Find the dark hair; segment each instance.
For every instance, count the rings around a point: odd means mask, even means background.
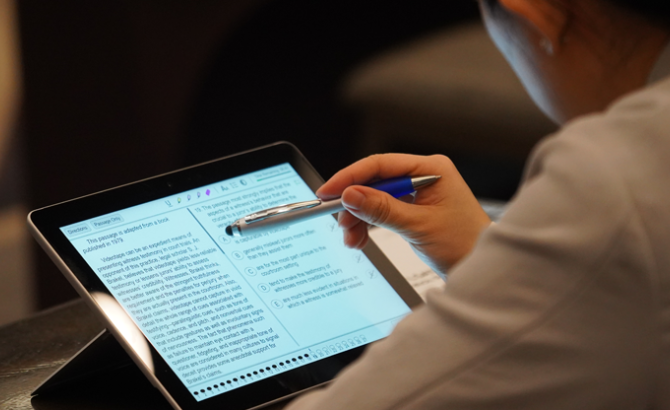
[[[670,2],[667,0],[605,0],[611,3],[618,5],[624,8],[637,13],[645,17],[651,21],[655,22],[670,28]]]
[[[605,0],[605,1],[631,11],[636,13],[646,18],[650,21],[664,26],[670,29],[670,0]],[[494,8],[494,6],[497,2],[497,0],[484,0],[490,7]]]

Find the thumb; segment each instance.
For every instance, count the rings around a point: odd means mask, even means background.
[[[351,186],[344,191],[342,195],[342,202],[346,209],[352,214],[363,221],[371,225],[380,226],[397,232],[401,234],[414,230],[417,221],[422,219],[420,214],[424,212],[420,207],[412,205],[396,199],[384,192],[372,188],[361,186]]]

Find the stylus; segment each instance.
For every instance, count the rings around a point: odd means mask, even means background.
[[[332,214],[344,210],[341,199],[325,201],[320,199],[282,205],[253,213],[235,221],[224,230],[228,235],[237,237],[264,232],[273,229],[277,229],[298,222],[324,215]],[[410,194],[421,188],[430,185],[442,176],[432,175],[431,176],[409,177],[399,177],[376,182],[367,186],[387,193],[397,198]]]

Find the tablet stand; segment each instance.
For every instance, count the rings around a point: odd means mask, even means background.
[[[133,364],[131,359],[111,334],[105,329],[94,338],[32,392],[33,396],[47,392],[77,382],[87,379],[94,375],[128,366]]]

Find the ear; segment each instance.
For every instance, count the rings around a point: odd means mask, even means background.
[[[524,20],[537,31],[540,36],[550,42],[554,49],[558,49],[561,46],[564,35],[568,28],[570,21],[570,12],[564,3],[560,0],[498,0],[501,6]]]

